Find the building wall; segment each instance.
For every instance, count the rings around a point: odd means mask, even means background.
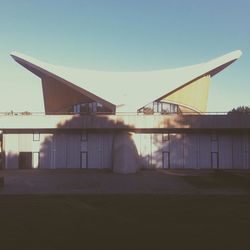
[[[113,134],[70,133],[56,133],[54,134],[37,134],[38,137],[34,137],[34,134],[3,134],[5,157],[5,168],[10,169],[16,169],[20,168],[20,154],[28,154],[28,153],[32,155],[31,162],[32,167],[36,169],[36,162],[37,154],[39,154],[39,168],[44,169],[67,168],[112,168],[112,148]]]
[[[19,135],[17,134],[7,134],[9,135],[4,134],[3,137],[3,149],[5,153],[5,167],[9,169],[17,169],[18,167],[19,145],[18,142],[19,141],[18,139]]]
[[[211,168],[211,154],[212,150],[211,135],[209,134],[199,134],[198,137],[198,165],[200,169],[206,169]]]
[[[250,154],[249,150],[250,144],[250,138],[248,133],[236,133],[234,134],[221,132],[217,133],[212,132],[210,133],[174,133],[163,136],[163,134],[139,134],[140,143],[137,144],[139,154],[143,168],[159,168],[182,169],[246,169],[250,168]]]
[[[244,169],[250,168],[250,138],[248,133],[203,132],[205,133],[134,133],[131,137],[138,151],[140,166],[145,169],[167,168],[174,169]],[[113,154],[114,133],[90,133],[85,132],[71,133],[58,133],[42,134],[37,133],[3,134],[3,148],[5,155],[5,168],[10,169],[27,168],[31,167],[44,169],[67,168],[87,168],[92,169],[112,168],[114,155]]]
[[[199,135],[195,134],[185,134],[183,137],[183,148],[184,146],[183,153],[183,160],[184,158],[183,164],[183,168],[188,168],[186,169],[195,168],[193,169],[199,168],[199,165],[200,167],[198,160],[199,162]]]

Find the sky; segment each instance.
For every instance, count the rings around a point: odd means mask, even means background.
[[[235,107],[243,105],[250,106],[250,0],[244,0],[119,0],[0,0],[0,85],[1,89],[0,104],[0,111],[25,111],[40,112],[44,111],[42,91],[40,79],[16,63],[10,56],[11,51],[17,51],[49,63],[77,68],[113,71],[133,71],[152,70],[182,67],[204,62],[240,48],[243,54],[240,59],[212,78],[212,83],[209,95],[208,112],[225,112]]]

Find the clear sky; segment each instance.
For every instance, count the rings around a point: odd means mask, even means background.
[[[208,105],[208,111],[227,111],[232,108],[241,105],[250,105],[250,0],[122,0],[0,0],[0,84],[1,88],[0,111],[22,111],[26,110],[35,111],[43,111],[42,92],[40,80],[32,74],[13,61],[9,55],[11,51],[17,51],[47,62],[71,67],[113,71],[125,71],[148,70],[180,67],[200,63],[232,51],[238,49],[242,50],[243,54],[239,60],[213,78]]]

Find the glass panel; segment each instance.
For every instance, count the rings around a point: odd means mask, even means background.
[[[87,152],[81,152],[81,168],[85,168],[89,167],[87,166],[88,162],[88,156]]]
[[[35,169],[39,167],[39,154],[40,156],[39,152],[33,152],[32,157],[32,168],[36,168]]]
[[[98,103],[97,102],[96,112],[105,112],[105,108],[103,108],[102,104]]]
[[[80,104],[75,104],[73,107],[73,112],[76,113],[80,113]]]
[[[19,168],[22,169],[31,169],[32,167],[32,152],[20,152],[19,155]]]
[[[101,112],[110,113],[111,111],[103,106],[103,105],[97,102],[87,102],[89,103],[84,103],[76,104],[72,106],[72,109],[74,113],[92,113]],[[140,112],[139,110],[138,112]]]
[[[165,141],[169,141],[169,134],[168,133],[164,133],[163,135],[162,133],[162,140]]]
[[[87,103],[78,104],[80,105],[80,112],[83,113],[88,113],[89,111],[89,104]]]
[[[89,112],[93,112],[93,103],[88,103],[89,107]]]
[[[92,112],[96,113],[97,111],[97,104],[98,103],[94,102],[92,104]]]
[[[40,141],[40,133],[33,133],[33,141]]]
[[[143,107],[136,112],[143,112],[145,114],[162,113],[160,114],[174,113],[178,113],[178,105],[165,102],[161,101],[155,101]]]
[[[74,105],[73,108],[73,112],[76,113],[77,113],[77,105]]]
[[[80,113],[81,111],[81,105],[79,104],[77,104],[77,108],[75,109],[77,109],[77,113]]]
[[[155,101],[153,105],[154,109],[153,111],[156,113],[158,112],[158,103],[156,102]]]
[[[161,113],[162,111],[162,103],[160,102],[158,102],[158,112]]]
[[[163,152],[163,167],[164,169],[168,169],[170,166],[169,162],[170,162],[169,156],[169,152]]]
[[[87,133],[85,132],[84,131],[81,135],[81,141],[87,141]]]

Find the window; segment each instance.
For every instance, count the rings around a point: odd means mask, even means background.
[[[97,104],[98,103],[94,102],[92,104],[92,112],[95,113],[97,112]]]
[[[170,113],[170,104],[166,103],[162,103],[162,112],[169,113]]]
[[[40,158],[40,153],[38,152],[33,152],[32,157],[32,168],[37,169],[35,168],[39,168]]]
[[[153,104],[154,110],[153,108],[154,112],[155,113],[160,112],[158,111],[159,107],[158,102],[154,102]]]
[[[32,169],[32,152],[19,152],[19,169]]]
[[[40,141],[40,133],[34,132],[33,135],[33,141]]]
[[[87,113],[91,112],[91,103],[81,103],[83,104],[78,104],[80,107],[79,113]]]
[[[86,114],[93,113],[103,112],[106,113],[112,113],[112,111],[106,108],[101,104],[97,102],[88,102],[84,103],[81,103],[73,105],[74,106],[70,109],[75,113],[88,113]]]
[[[165,169],[169,169],[170,167],[170,156],[169,152],[163,152],[162,155],[163,159],[162,157],[162,168]]]
[[[80,152],[80,166],[83,170],[84,169],[88,168],[88,153],[86,152]]]
[[[76,113],[80,113],[80,104],[77,104],[73,106],[73,112]]]
[[[149,104],[143,107],[138,110],[139,113],[143,112],[145,114],[152,114],[157,113],[166,114],[173,113],[177,113],[179,112],[179,108],[178,105],[162,101],[156,101],[154,102]]]
[[[162,135],[162,141],[169,141],[169,133],[165,133],[163,134]]]
[[[86,132],[82,132],[81,137],[81,141],[87,141],[87,133]]]
[[[171,113],[177,113],[178,112],[177,105],[170,104],[170,109]]]
[[[212,169],[218,169],[219,167],[219,157],[218,152],[211,152],[211,165]]]

